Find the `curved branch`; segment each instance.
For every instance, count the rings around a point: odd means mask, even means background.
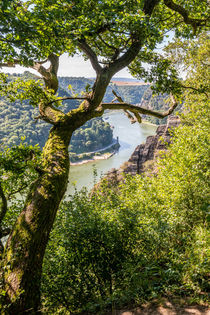
[[[37,71],[44,77],[49,77],[49,73],[48,73],[46,68],[41,65],[42,64],[38,62],[34,62],[34,64],[30,67],[33,69]]]
[[[6,62],[7,63],[0,63],[0,67],[15,67],[15,65],[20,64],[20,60],[16,59],[14,59],[14,60]]]
[[[134,40],[129,49],[119,58],[112,63],[110,64],[109,69],[112,75],[113,77],[113,75],[127,66],[133,61],[138,54],[141,48],[143,43],[140,39],[140,35],[139,38]]]
[[[92,49],[87,43],[84,38],[80,40],[78,40],[78,46],[87,56],[89,58],[92,65],[97,74],[100,73],[100,72],[102,69],[98,61],[97,55],[95,53]]]
[[[13,59],[12,61],[9,61],[5,63],[0,63],[0,67],[15,67],[17,65],[21,65],[21,60],[17,59]],[[42,61],[34,61],[34,65],[32,66],[31,67],[35,69],[34,66],[38,64],[41,64],[39,65],[46,63],[48,60],[48,58]]]
[[[58,80],[57,75],[59,63],[59,56],[58,56],[54,54],[50,54],[47,60],[50,61],[50,66],[47,70],[44,66],[41,65],[46,62],[46,60],[39,62],[34,62],[34,64],[30,67],[32,68],[39,72],[42,76],[44,80],[47,89],[52,89],[55,94],[58,89]]]
[[[66,100],[87,100],[90,98],[86,97],[65,97],[63,98],[59,98],[48,103],[48,105],[50,105],[54,103],[55,102]]]
[[[131,123],[132,124],[136,122],[135,118],[131,115],[129,111],[125,110],[124,111],[124,112],[130,121]]]
[[[186,86],[181,84],[181,87],[185,89],[190,89],[199,93],[201,93],[205,94],[208,99],[208,95],[207,92],[202,89],[197,88],[190,86]]]
[[[39,104],[39,110],[40,114],[39,118],[40,118],[45,121],[53,125],[56,125],[65,121],[66,117],[67,117],[65,113],[64,113],[60,110],[53,107],[48,105],[50,104],[42,102]]]
[[[114,109],[119,110],[128,110],[132,112],[137,114],[141,114],[153,116],[161,119],[165,117],[170,115],[175,109],[178,105],[178,103],[173,95],[169,96],[171,97],[172,106],[166,111],[162,113],[160,112],[148,109],[134,105],[125,102],[119,103],[102,103],[101,106],[103,109],[103,110],[107,109],[114,110]]]
[[[199,19],[191,18],[189,17],[189,13],[185,8],[180,5],[176,4],[173,0],[164,0],[164,4],[169,8],[174,11],[180,14],[183,18],[185,23],[192,26],[195,32],[197,28],[197,27],[206,25],[208,19]]]
[[[46,59],[42,61],[37,61],[39,60],[33,62],[36,64],[37,63],[42,64],[46,63],[48,60],[48,58],[46,58]]]

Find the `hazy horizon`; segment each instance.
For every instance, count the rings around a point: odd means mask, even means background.
[[[69,57],[68,54],[64,54],[60,56],[59,68],[58,71],[58,76],[67,77],[76,77],[95,78],[96,76],[95,72],[93,69],[89,60],[85,61],[82,56],[75,55],[74,57]],[[14,74],[15,73],[22,73],[25,71],[29,71],[32,73],[37,74],[39,75],[37,71],[33,69],[16,65],[18,66],[12,67],[2,67],[2,71],[6,73]],[[131,79],[133,78],[130,74],[127,69],[124,69],[120,71],[113,77],[116,78],[126,78]],[[46,65],[47,67],[47,62]]]

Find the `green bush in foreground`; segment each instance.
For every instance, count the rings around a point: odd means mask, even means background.
[[[189,113],[183,118],[184,124],[175,131],[173,144],[159,162],[159,167],[158,175],[149,178],[138,176],[128,179],[117,188],[108,189],[105,183],[100,190],[90,197],[86,191],[76,192],[68,202],[63,202],[49,243],[44,263],[42,288],[43,298],[43,304],[47,307],[47,311],[54,313],[59,310],[73,312],[95,312],[110,307],[116,307],[128,303],[139,303],[163,295],[173,295],[190,296],[196,299],[200,294],[207,292],[207,220],[209,193],[208,179],[209,139],[208,133],[209,125],[209,110],[205,97],[195,95],[200,108],[194,108],[194,95],[188,98]]]

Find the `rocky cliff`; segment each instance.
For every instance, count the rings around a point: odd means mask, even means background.
[[[137,146],[133,153],[128,161],[123,164],[119,169],[113,169],[108,173],[106,178],[109,180],[119,182],[123,177],[123,173],[132,175],[144,173],[155,173],[155,159],[159,156],[160,152],[166,150],[168,144],[172,143],[172,135],[171,130],[180,124],[180,120],[178,116],[170,116],[168,119],[166,124],[158,126],[155,136],[151,136],[147,137],[146,142]]]

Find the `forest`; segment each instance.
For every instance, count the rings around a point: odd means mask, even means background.
[[[21,142],[21,138],[25,137],[25,142],[32,146],[37,145],[42,149],[47,139],[50,127],[46,122],[34,120],[38,113],[37,108],[32,107],[27,101],[21,103],[20,101],[10,102],[4,98],[1,98],[0,128],[1,146],[5,144],[9,147],[17,145]],[[110,125],[98,117],[87,122],[81,127],[73,133],[69,148],[70,158],[72,161],[81,160],[78,155],[85,153],[99,150],[113,143],[113,132]],[[131,85],[127,86],[126,85],[116,86],[112,82],[105,93],[104,100],[109,102],[113,99],[112,88],[127,102],[136,104],[142,102],[146,108],[150,108],[156,110],[163,109],[167,106],[165,101],[168,95],[162,95],[152,96],[152,91],[149,84],[140,86]],[[84,78],[63,77],[59,77],[59,85],[58,93],[59,97],[66,97],[76,95],[82,95],[88,85],[90,86],[93,80]],[[26,71],[23,75],[19,74],[8,75],[7,80],[13,82],[17,77],[23,80],[36,79],[40,78]],[[66,112],[79,106],[77,100],[68,100],[62,104],[62,110]],[[156,124],[164,123],[166,119],[161,120],[154,117],[147,117],[146,115],[142,118]]]
[[[2,71],[0,75],[0,97],[5,101],[18,109],[22,106],[33,123],[34,117],[30,116],[30,108],[35,108],[37,112],[36,120],[41,121],[50,126],[44,145],[41,149],[35,144],[26,143],[21,131],[17,136],[20,140],[19,144],[8,146],[5,142],[0,149],[0,308],[3,315],[26,314],[107,314],[125,308],[131,309],[147,302],[161,303],[162,298],[180,303],[203,305],[208,312],[209,242],[209,115],[209,67],[208,1],[163,0],[95,1],[13,0],[0,3],[0,67],[23,65],[38,72],[40,80],[29,77],[26,81],[19,76],[13,81]],[[105,110],[123,110],[132,123],[141,123],[145,115],[157,119],[163,119],[176,112],[181,120],[181,125],[172,131],[174,141],[155,161],[155,173],[145,175],[127,176],[118,184],[104,180],[89,193],[85,188],[69,196],[65,195],[69,178],[69,147],[73,132],[79,133],[78,129],[94,118],[100,119]],[[58,82],[59,56],[66,52],[72,56],[79,53],[90,62],[97,76],[90,85],[86,84],[82,95],[76,92],[66,95],[65,80]],[[110,100],[104,97],[113,76],[126,67],[134,77],[151,83],[150,88],[154,96],[167,99],[162,108],[148,94],[144,95],[145,102],[149,99],[157,107],[138,105],[114,87]],[[65,108],[65,101],[77,101],[77,108]],[[14,109],[11,119],[6,120],[11,126],[18,115]],[[173,37],[167,44],[166,37],[172,31]],[[160,44],[165,48],[157,52]],[[64,92],[59,95],[60,87]]]
[[[21,103],[21,101],[9,102],[3,97],[0,102],[1,109],[0,118],[0,135],[1,139],[0,145],[4,146],[5,144],[9,147],[17,145],[21,142],[21,138],[25,138],[25,142],[33,146],[38,145],[42,149],[47,139],[50,127],[45,121],[38,121],[34,118],[39,114],[37,108],[33,108],[27,101]],[[106,122],[104,122],[102,118],[98,117],[89,121],[73,133],[69,150],[72,155],[99,150],[113,143],[113,132],[111,126]],[[71,77],[67,82],[68,87],[72,82],[74,85],[74,93],[80,94],[84,90],[88,80],[83,79],[71,80]],[[23,75],[17,74],[7,76],[8,81],[13,81],[17,78],[21,78],[22,80],[35,79],[35,80],[39,78],[26,71]],[[70,100],[62,105],[62,109],[66,112],[77,107],[79,103],[75,100]],[[58,91],[59,97],[67,97],[71,95],[71,91],[68,89],[63,89],[62,84]],[[64,78],[60,78],[61,81],[65,81]]]

